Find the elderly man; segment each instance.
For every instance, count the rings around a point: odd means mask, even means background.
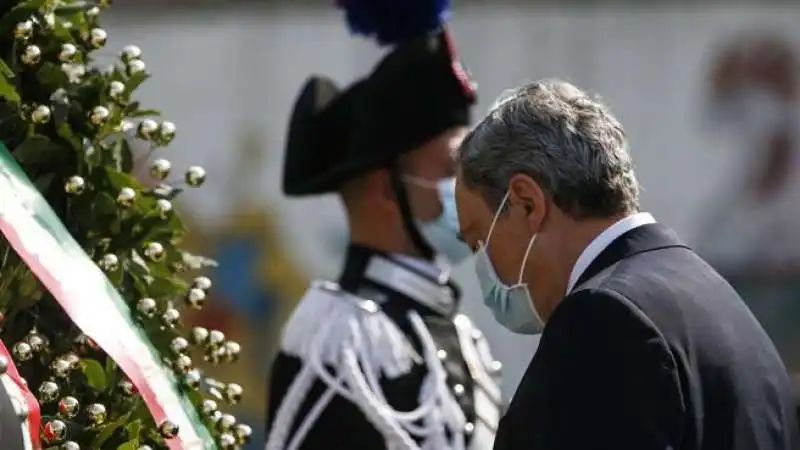
[[[667,228],[639,209],[639,191],[622,126],[606,107],[572,85],[559,81],[542,81],[518,88],[469,134],[459,149],[456,197],[462,235],[476,253],[476,268],[485,301],[499,322],[516,333],[542,333],[539,347],[499,427],[495,450],[622,449],[642,450],[687,449],[752,450],[797,449],[796,421],[786,369],[766,334],[730,285]]]

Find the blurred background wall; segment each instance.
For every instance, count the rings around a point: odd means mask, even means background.
[[[778,344],[792,371],[799,370],[796,298],[800,250],[793,253],[792,236],[799,228],[800,166],[792,156],[800,147],[791,138],[787,158],[767,156],[780,153],[737,127],[727,130],[719,126],[720,101],[713,102],[713,92],[745,91],[759,85],[791,104],[795,98],[792,89],[781,89],[780,81],[798,74],[758,74],[760,69],[790,60],[800,44],[800,4],[785,6],[742,2],[739,6],[653,1],[618,5],[607,2],[541,3],[492,1],[457,2],[452,24],[463,60],[478,81],[481,100],[476,116],[482,114],[502,90],[543,77],[565,78],[604,97],[626,127],[643,192],[643,207],[674,228],[691,244],[707,251],[747,295],[751,306]],[[139,44],[152,77],[140,90],[143,103],[159,109],[178,125],[179,135],[165,155],[177,169],[194,164],[204,165],[211,175],[205,189],[187,194],[181,206],[191,226],[193,244],[223,264],[215,274],[214,304],[194,321],[220,329],[243,344],[245,352],[237,374],[226,375],[242,382],[248,394],[238,414],[257,428],[262,424],[267,370],[282,320],[312,277],[335,277],[347,236],[341,208],[334,197],[292,202],[283,199],[279,189],[284,135],[288,111],[304,79],[311,73],[327,74],[345,84],[368,71],[382,53],[369,42],[349,36],[339,13],[325,2],[258,2],[213,2],[118,0],[119,5],[103,22],[109,32],[108,59],[126,44]],[[513,336],[495,324],[479,300],[469,262],[457,271],[467,294],[462,306],[484,329],[505,369],[506,393],[509,397],[535,349],[535,340]],[[783,54],[773,44],[727,66],[718,60],[740,33],[755,30],[786,41]],[[756,237],[749,226],[758,217],[773,218],[783,229]],[[765,195],[754,193],[748,173],[752,168],[775,186]],[[786,251],[780,257],[759,259],[751,254],[770,245]],[[768,62],[746,63],[760,55]]]

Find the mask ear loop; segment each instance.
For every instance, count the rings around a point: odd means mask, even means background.
[[[488,244],[492,234],[494,228],[505,205],[509,197],[510,192],[508,190],[503,198],[503,199],[494,216],[487,235],[486,241],[483,245],[488,248]]]
[[[518,285],[521,285],[524,272],[528,259],[530,253],[534,242],[536,238],[536,233],[531,238],[528,245],[521,264],[518,280]]]

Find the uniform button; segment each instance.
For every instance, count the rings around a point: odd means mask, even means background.
[[[502,369],[503,366],[501,362],[496,360],[491,363],[490,370],[493,374],[499,373]]]
[[[465,387],[461,384],[457,384],[453,386],[453,390],[456,395],[459,396],[463,395],[465,392]]]
[[[375,302],[371,300],[364,300],[359,302],[359,307],[366,312],[374,314],[374,313],[378,312],[379,308],[376,302]]]
[[[464,432],[467,434],[472,434],[474,431],[474,424],[470,422],[469,422],[465,424],[464,428]]]
[[[472,332],[472,338],[477,341],[478,340],[480,340],[483,336],[482,332],[480,330],[476,329]]]
[[[441,349],[437,351],[437,356],[440,360],[444,360],[447,358],[448,354],[446,350],[442,349]]]

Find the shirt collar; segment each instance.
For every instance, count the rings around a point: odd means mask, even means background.
[[[599,254],[608,247],[611,243],[622,235],[629,231],[644,225],[655,223],[656,221],[651,214],[644,212],[628,216],[618,221],[606,229],[601,233],[586,247],[577,260],[570,275],[568,286],[566,291],[568,295],[574,288],[578,280],[584,272]]]

